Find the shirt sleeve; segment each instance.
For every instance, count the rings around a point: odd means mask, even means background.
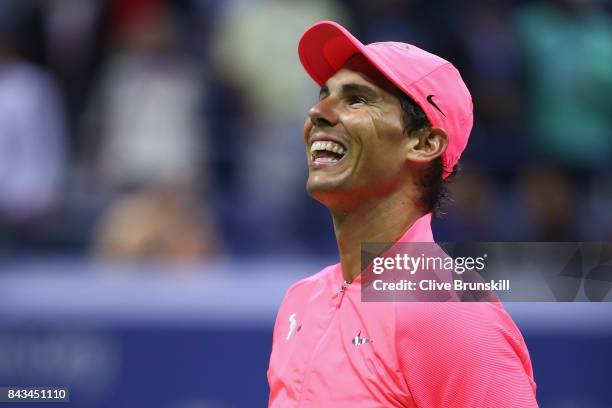
[[[528,352],[520,332],[500,303],[462,303],[458,302],[436,303],[398,303],[396,323],[396,343],[400,367],[414,401],[418,407],[447,407],[464,408],[490,407],[505,408],[516,407],[524,408],[537,407],[535,392],[536,387]]]

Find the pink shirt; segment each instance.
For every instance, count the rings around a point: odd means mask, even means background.
[[[360,277],[344,286],[341,266],[336,264],[294,284],[288,291],[279,309],[273,335],[273,345],[268,374],[270,389],[269,407],[293,407],[471,407],[537,407],[532,369],[527,348],[519,331],[501,303],[361,302]],[[433,242],[430,213],[421,218],[400,238],[399,242]]]

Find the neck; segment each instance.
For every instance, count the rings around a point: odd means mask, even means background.
[[[372,199],[349,211],[332,210],[332,214],[344,281],[352,282],[361,272],[360,258],[361,252],[361,243],[366,242],[396,242],[413,223],[425,214],[414,205],[414,201],[397,193],[389,196]]]

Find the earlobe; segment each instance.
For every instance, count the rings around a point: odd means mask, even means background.
[[[410,139],[407,145],[408,149],[407,158],[410,161],[423,163],[431,161],[442,155],[448,146],[448,135],[444,129],[437,127],[430,127],[411,132]]]

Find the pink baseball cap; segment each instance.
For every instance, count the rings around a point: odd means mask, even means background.
[[[443,177],[448,177],[467,144],[473,122],[473,108],[471,96],[458,71],[450,62],[410,44],[398,42],[380,42],[364,45],[342,26],[334,21],[323,21],[315,24],[306,30],[299,41],[298,52],[302,65],[315,82],[321,86],[340,69],[351,56],[360,53],[389,80],[421,107],[432,125],[443,128],[449,136],[449,142],[446,150],[442,156],[444,170]]]

